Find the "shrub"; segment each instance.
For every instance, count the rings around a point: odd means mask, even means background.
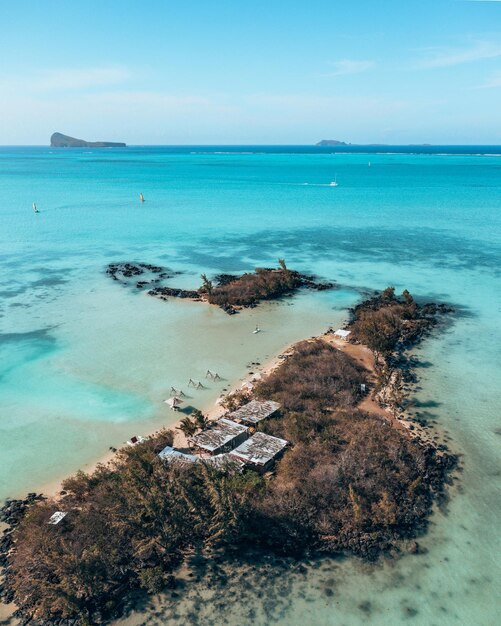
[[[300,273],[285,269],[258,269],[253,273],[247,273],[232,280],[225,281],[216,287],[212,287],[210,291],[204,286],[209,302],[221,306],[229,305],[236,306],[247,306],[252,305],[260,301],[279,297],[296,289],[302,285],[302,279]]]

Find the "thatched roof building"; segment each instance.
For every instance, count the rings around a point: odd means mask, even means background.
[[[234,422],[229,419],[222,418],[213,425],[203,431],[196,434],[189,439],[190,446],[203,452],[207,452],[214,456],[231,450],[241,444],[248,436],[248,427]]]
[[[234,450],[229,454],[240,460],[247,465],[259,471],[266,471],[270,469],[275,461],[284,451],[288,444],[286,440],[268,435],[261,432],[257,432]]]
[[[280,407],[280,403],[273,401],[264,401],[252,400],[252,401],[229,414],[228,417],[233,420],[242,422],[248,425],[254,425],[276,413]]]

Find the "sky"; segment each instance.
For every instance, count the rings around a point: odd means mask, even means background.
[[[131,144],[311,144],[325,138],[361,143],[501,144],[501,0],[43,0],[0,0],[0,145],[47,145],[54,130],[89,140],[124,141]]]

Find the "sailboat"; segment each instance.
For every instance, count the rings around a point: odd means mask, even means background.
[[[39,211],[35,202],[33,202],[32,206],[35,213],[38,213]]]
[[[139,194],[140,202],[144,203],[145,201],[143,194],[144,193],[141,193]]]
[[[334,181],[331,181],[329,185],[329,186],[336,187],[338,186],[337,179],[337,175],[336,173]]]

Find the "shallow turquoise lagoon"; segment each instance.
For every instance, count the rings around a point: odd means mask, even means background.
[[[210,406],[226,385],[245,376],[252,361],[262,362],[290,343],[341,322],[362,291],[393,285],[422,297],[452,302],[458,309],[454,322],[442,336],[430,340],[417,351],[422,361],[418,405],[450,439],[448,444],[462,456],[463,471],[446,511],[437,511],[424,543],[429,552],[368,569],[351,560],[311,571],[301,587],[292,582],[287,605],[271,619],[280,624],[462,624],[486,626],[497,623],[495,601],[499,583],[499,460],[501,388],[501,292],[501,156],[501,150],[436,149],[434,154],[414,154],[412,149],[391,154],[333,152],[295,149],[139,148],[120,150],[54,150],[42,148],[0,148],[0,498],[36,488],[92,462],[135,433],[148,432],[174,419],[163,403],[171,386],[184,386],[188,378],[201,378],[208,367],[219,370],[226,380],[188,398],[194,406]],[[103,272],[110,261],[142,261],[158,263],[180,273],[171,284],[196,286],[200,273],[237,272],[275,263],[282,256],[290,266],[339,282],[339,291],[305,294],[229,317],[217,309],[180,301],[163,303],[110,281]],[[226,609],[229,623],[246,623],[241,608]],[[324,578],[336,580],[334,597],[323,594]],[[270,623],[263,609],[254,623]],[[256,322],[265,332],[252,335]],[[41,212],[34,215],[31,203],[36,202]],[[336,176],[339,187],[328,186]]]

